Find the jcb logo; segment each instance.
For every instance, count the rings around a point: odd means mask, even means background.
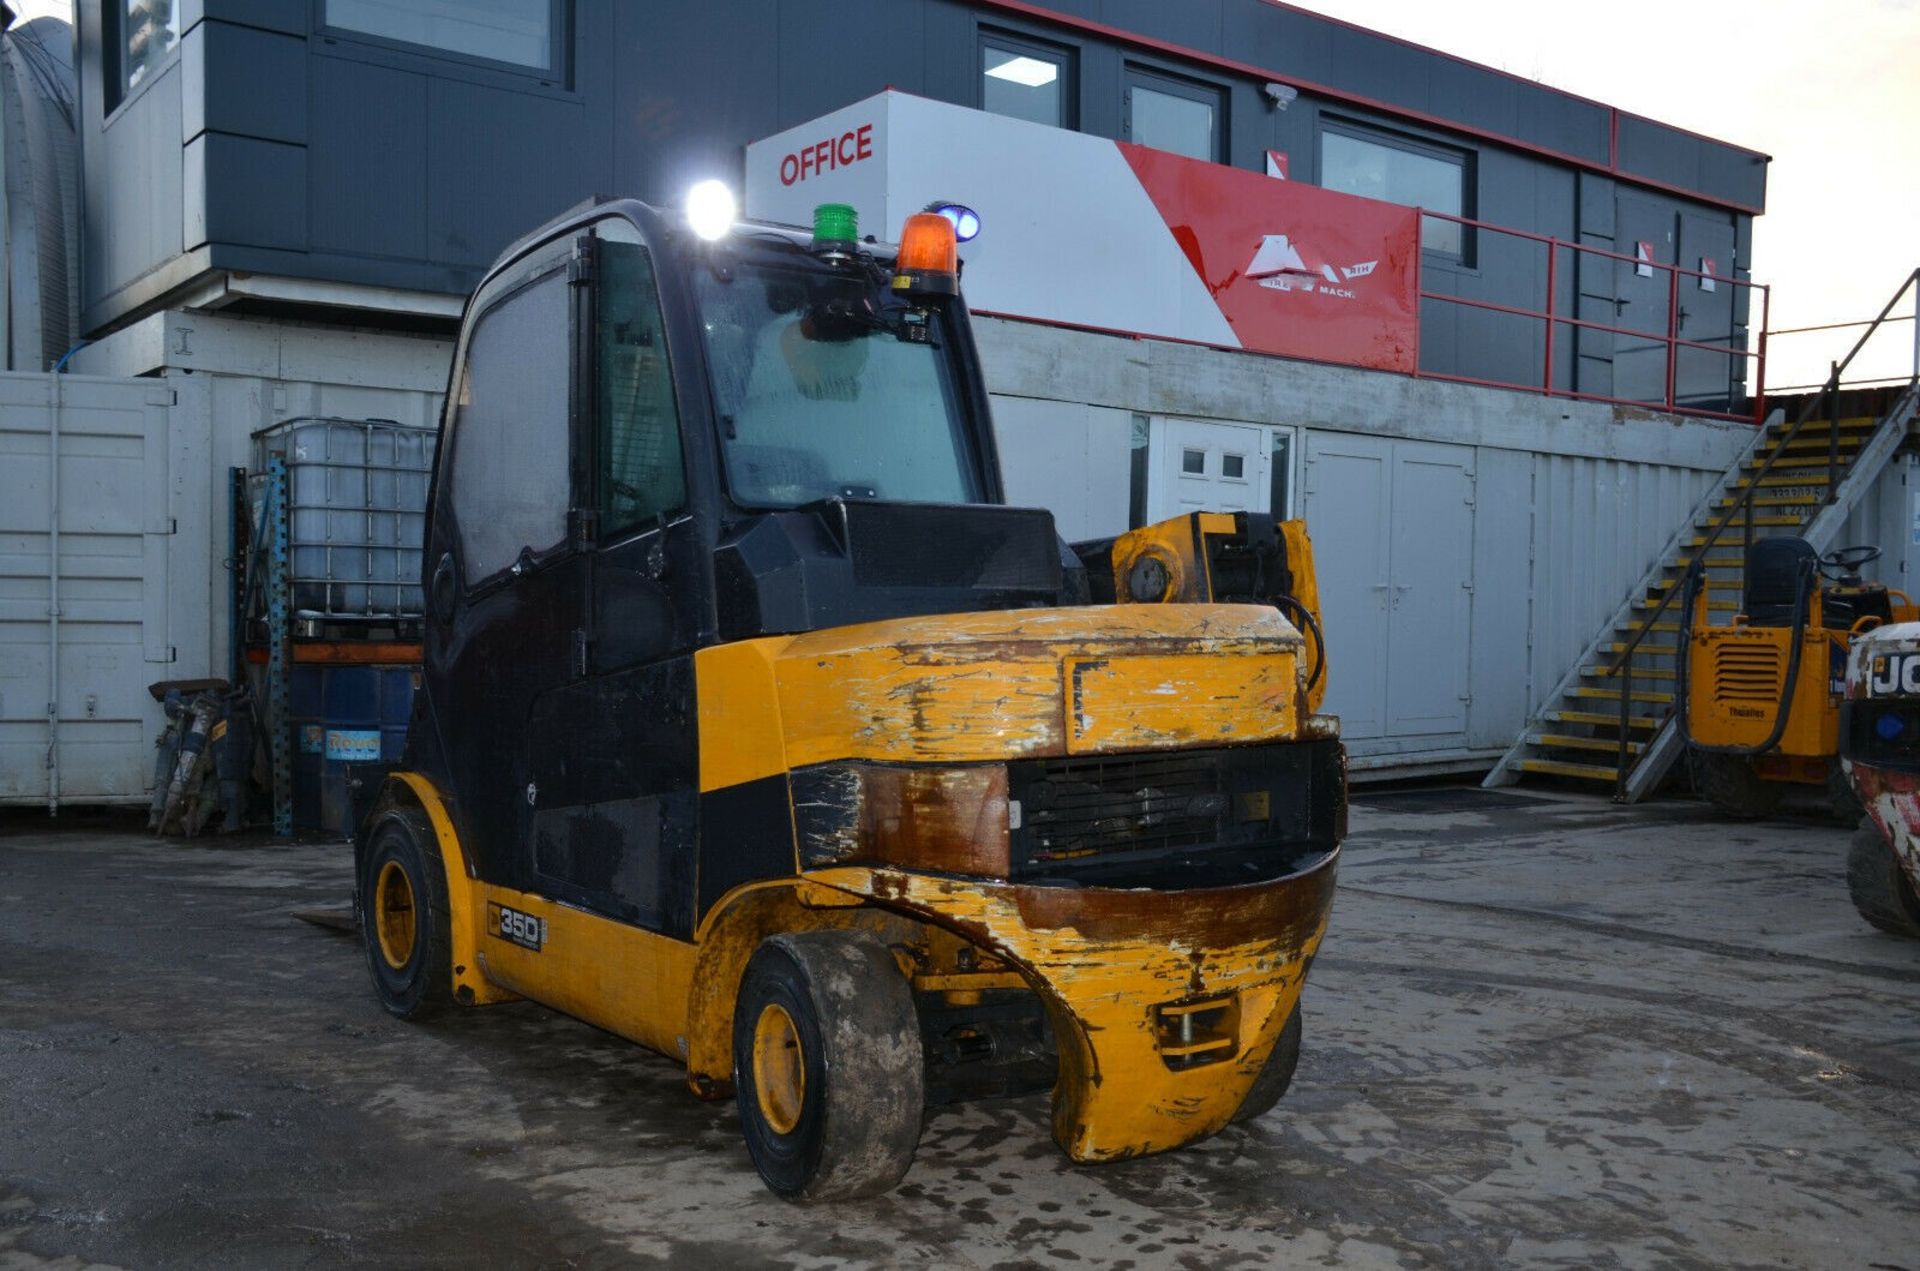
[[[489,933],[522,947],[537,951],[543,947],[546,927],[545,921],[541,917],[489,902]]]
[[[1920,653],[1875,656],[1872,660],[1867,681],[1867,688],[1869,696],[1920,696]]]

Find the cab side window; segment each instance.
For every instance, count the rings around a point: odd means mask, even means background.
[[[657,286],[649,254],[640,244],[603,239],[595,325],[599,434],[599,507],[602,536],[612,536],[683,507],[686,493],[677,410]]]
[[[459,527],[463,575],[469,584],[507,570],[526,549],[537,555],[563,542],[570,499],[569,424],[570,323],[568,290],[563,271],[554,271],[532,281],[489,308],[472,328],[459,385],[453,433],[453,508]]]

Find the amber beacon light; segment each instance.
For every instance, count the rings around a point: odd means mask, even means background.
[[[956,230],[952,221],[939,213],[923,212],[908,216],[902,231],[892,286],[895,290],[947,294],[956,294],[958,290],[958,256]]]

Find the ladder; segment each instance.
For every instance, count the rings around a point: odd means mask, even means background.
[[[1636,802],[1656,788],[1685,748],[1674,709],[1682,591],[1688,569],[1700,561],[1710,623],[1729,624],[1740,607],[1746,545],[1775,534],[1798,534],[1820,551],[1828,551],[1853,510],[1906,440],[1920,408],[1920,378],[1893,392],[1885,410],[1841,418],[1840,374],[1920,275],[1915,270],[1844,361],[1835,364],[1824,388],[1806,398],[1790,423],[1781,410],[1774,410],[1749,449],[1737,457],[1546,699],[1546,703],[1482,782],[1488,788],[1513,784],[1532,774],[1568,778],[1606,787],[1620,802]]]

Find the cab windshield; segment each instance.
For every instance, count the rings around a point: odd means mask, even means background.
[[[771,250],[716,257],[693,267],[730,487],[736,502],[748,507],[789,508],[828,498],[950,503],[977,502],[984,498],[952,363],[946,323],[938,308],[920,309],[899,302],[864,268],[836,269],[807,258],[785,259]]]

